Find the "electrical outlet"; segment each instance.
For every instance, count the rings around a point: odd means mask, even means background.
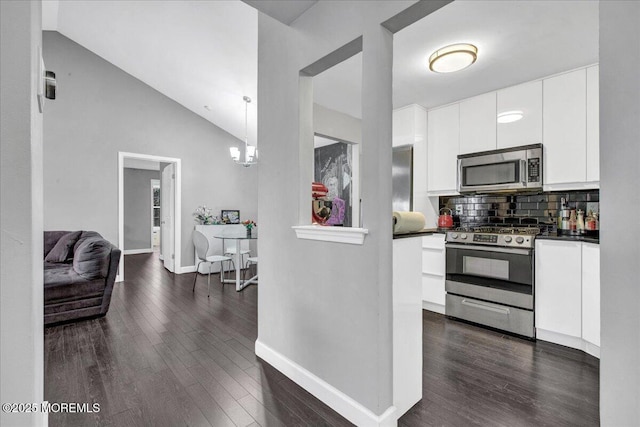
[[[458,215],[462,215],[463,213],[463,206],[462,204],[459,204],[455,205],[455,214]]]

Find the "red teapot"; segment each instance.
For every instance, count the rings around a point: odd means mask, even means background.
[[[444,208],[440,209],[440,214],[438,219],[438,223],[437,223],[439,228],[449,228],[453,227],[454,222],[453,220],[452,213],[451,209],[447,208]],[[446,212],[443,213],[443,211],[448,211],[448,213]]]

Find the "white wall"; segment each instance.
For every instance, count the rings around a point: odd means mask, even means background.
[[[348,396],[365,412],[379,416],[392,406],[391,265],[392,237],[391,228],[391,90],[392,38],[390,33],[378,24],[406,7],[413,2],[357,2],[319,2],[297,20],[291,29],[261,14],[259,18],[259,136],[261,147],[260,183],[265,188],[278,188],[277,192],[260,191],[261,234],[258,242],[261,260],[260,268],[259,329],[257,348],[264,346],[313,375],[321,382]],[[362,246],[349,245],[296,239],[291,226],[309,223],[310,207],[310,185],[312,178],[312,115],[310,110],[300,123],[299,100],[300,70],[354,39],[364,34],[362,137],[363,142],[361,167],[363,210],[363,226],[371,231]],[[299,128],[307,129],[309,134],[300,135]],[[299,206],[308,207],[299,214]]]
[[[362,141],[362,127],[361,120],[343,113],[330,109],[318,104],[314,104],[313,111],[313,126],[314,132],[326,136],[328,136],[345,141],[360,144]]]
[[[44,60],[58,75],[59,97],[46,112],[44,123],[45,225],[45,229],[80,229],[97,231],[114,244],[118,242],[117,162],[119,151],[147,154],[182,159],[182,266],[193,266],[193,246],[191,237],[194,224],[193,211],[200,205],[206,205],[218,212],[223,209],[240,209],[242,217],[257,220],[257,167],[243,168],[233,163],[228,154],[228,147],[241,143],[237,139],[77,44],[56,32],[44,32]]]
[[[124,183],[123,187],[124,193],[124,250],[147,249],[152,249],[151,214],[151,179],[160,180],[160,172],[156,171],[139,169],[125,168],[123,172]]]
[[[20,402],[43,402],[43,281],[42,166],[42,117],[38,110],[35,87],[38,82],[39,48],[41,44],[41,2],[0,1],[1,28],[0,47],[0,159],[0,217],[1,239],[0,262],[0,370],[1,374],[0,399],[1,403]],[[7,413],[1,411],[0,424],[4,426],[32,426],[45,425],[46,417],[39,413]]]
[[[600,196],[601,228],[600,237],[601,259],[601,354],[600,367],[601,425],[606,426],[640,426],[640,309],[640,227],[636,226],[640,204],[640,193],[638,186],[640,177],[640,74],[640,1],[600,1]],[[630,215],[631,221],[623,221],[626,207]]]

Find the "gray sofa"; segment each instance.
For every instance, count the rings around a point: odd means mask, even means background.
[[[121,251],[94,231],[44,231],[44,324],[48,325],[80,319],[104,316],[108,311],[119,262]]]

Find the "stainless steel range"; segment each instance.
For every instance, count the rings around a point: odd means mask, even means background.
[[[446,232],[446,315],[503,330],[535,339],[534,316],[534,244],[536,235],[540,233],[540,229],[533,227],[512,228],[508,227],[477,227],[473,228],[459,228]]]

